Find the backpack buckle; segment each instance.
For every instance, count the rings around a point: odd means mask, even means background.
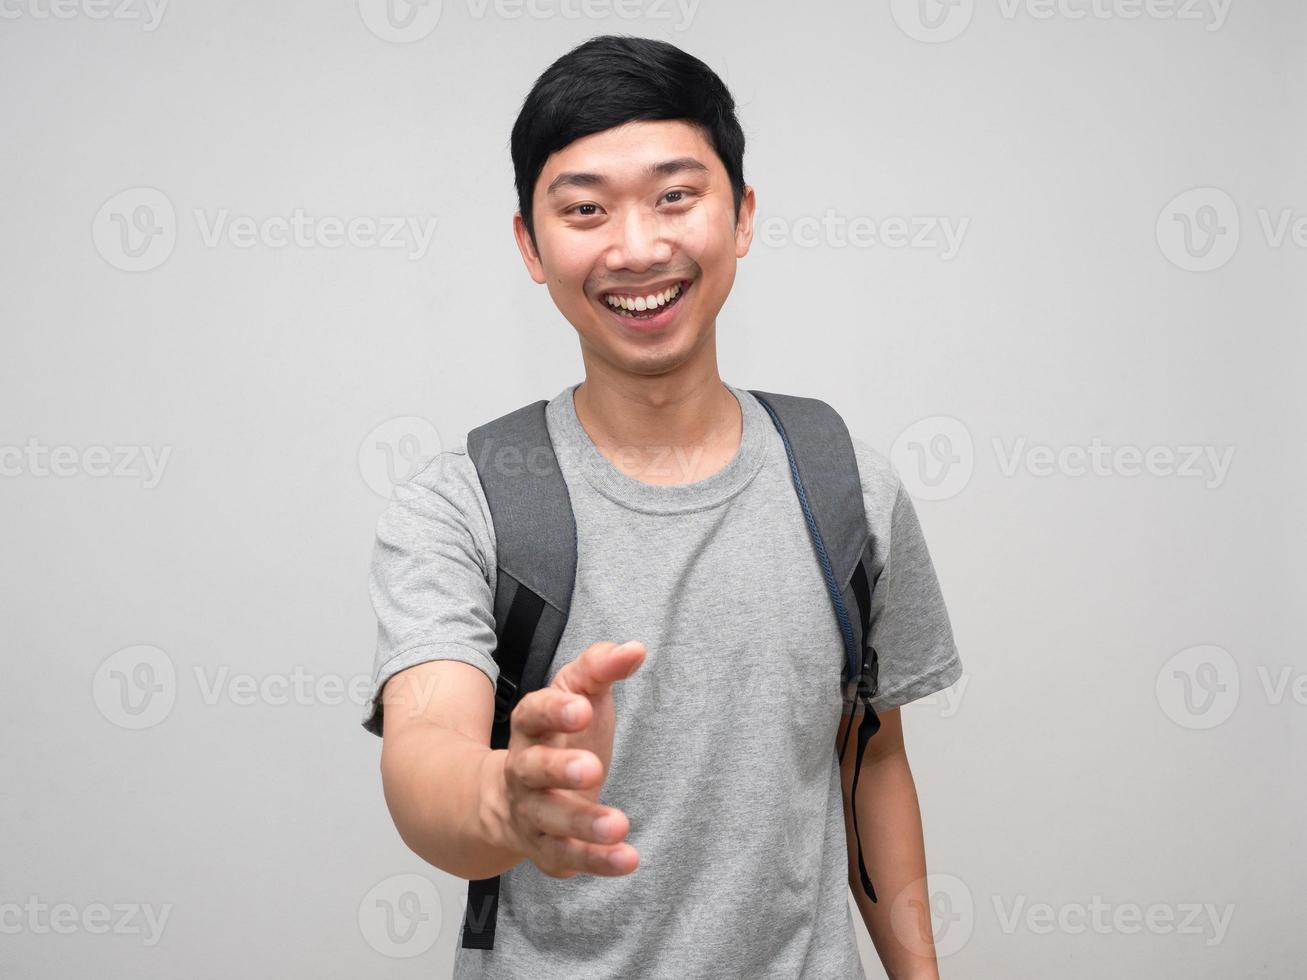
[[[518,700],[519,688],[518,684],[501,672],[496,685],[495,696],[495,721],[502,722],[508,717]]]

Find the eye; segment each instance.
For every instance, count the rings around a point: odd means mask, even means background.
[[[667,192],[663,195],[664,199],[676,196],[668,203],[682,203],[684,199],[688,197],[693,192],[683,189],[675,189]]]
[[[563,213],[567,214],[578,213],[578,209],[587,208],[598,208],[598,205],[593,203],[581,203],[583,204],[574,205],[566,209]],[[592,211],[580,212],[578,216],[587,217],[593,216],[598,212]]]

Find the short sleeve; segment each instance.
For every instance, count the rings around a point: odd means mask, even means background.
[[[364,729],[381,736],[383,727],[383,706],[378,702],[384,685],[395,673],[420,663],[437,660],[458,660],[484,671],[493,691],[499,671],[493,657],[495,638],[493,614],[496,579],[495,548],[489,508],[464,442],[435,456],[405,482],[398,484],[378,522],[369,578],[369,592],[377,620],[377,644],[369,694],[362,722]]]
[[[855,437],[854,442],[862,483],[869,526],[874,539],[875,566],[879,568],[872,590],[868,641],[878,654],[878,691],[870,703],[877,712],[895,708],[942,690],[961,678],[962,666],[938,578],[911,498],[886,457]]]

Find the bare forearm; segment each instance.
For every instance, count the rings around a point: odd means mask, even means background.
[[[495,876],[522,861],[523,856],[507,846],[504,830],[503,766],[507,750],[493,750],[447,728],[428,724],[413,724],[392,739],[388,735],[382,754],[382,775],[386,801],[401,838],[420,858],[448,873],[469,880]]]
[[[915,980],[938,977],[928,898],[923,832],[915,786],[905,753],[897,750],[882,757],[865,757],[857,788],[857,811],[865,865],[878,899],[874,904],[864,892],[858,868],[858,850],[846,794],[845,813],[849,847],[849,880],[858,908],[890,980]]]

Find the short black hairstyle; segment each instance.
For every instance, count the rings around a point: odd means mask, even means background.
[[[600,35],[583,42],[556,60],[539,76],[524,101],[511,133],[511,150],[519,208],[531,241],[535,244],[532,198],[536,183],[548,157],[578,139],[633,121],[680,120],[699,126],[724,165],[731,182],[737,220],[744,189],[743,160],[745,138],[735,113],[735,102],[722,80],[702,61],[665,41],[624,35]]]

